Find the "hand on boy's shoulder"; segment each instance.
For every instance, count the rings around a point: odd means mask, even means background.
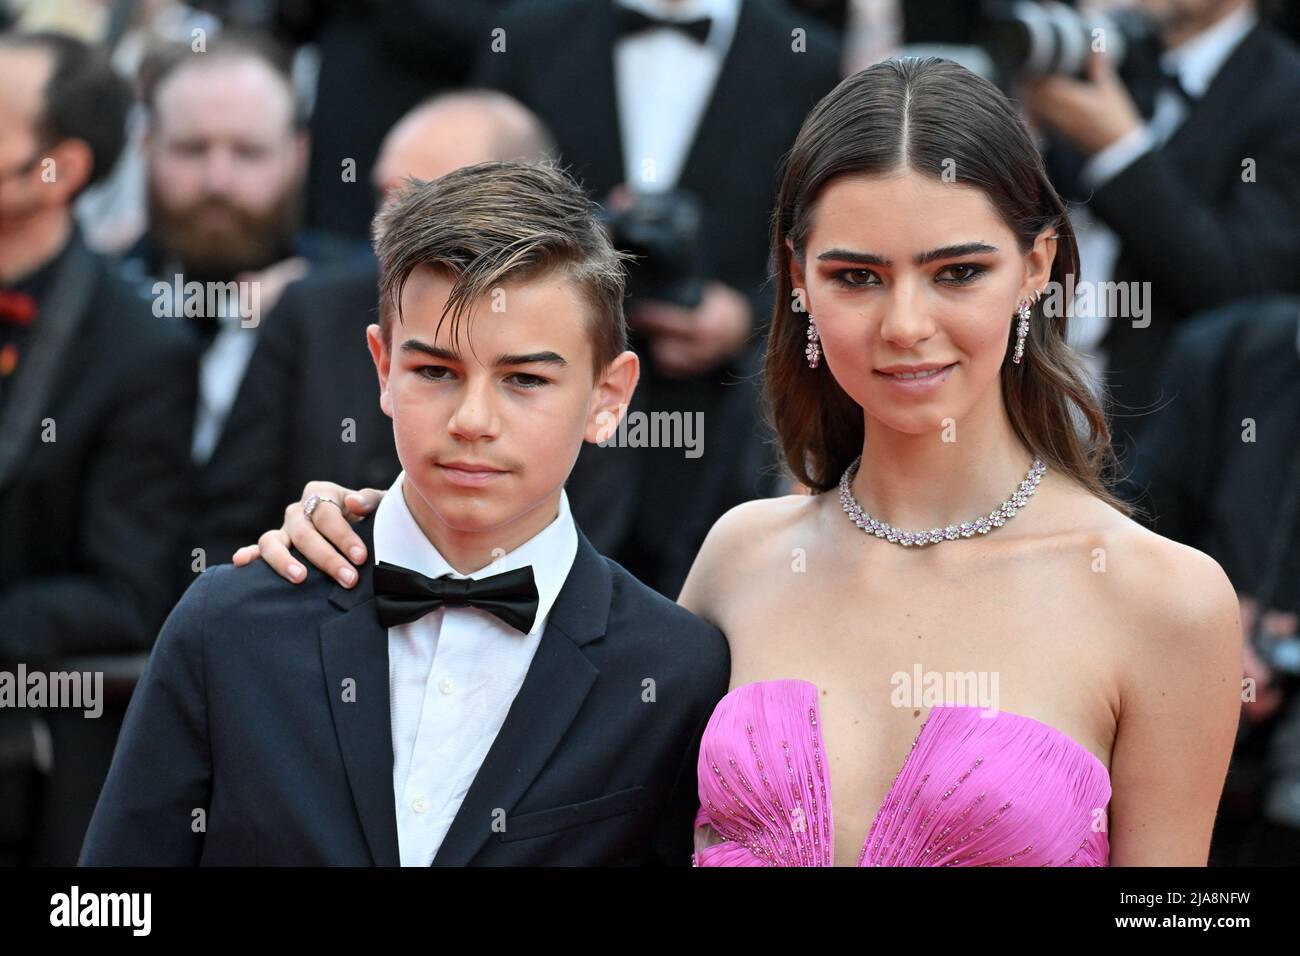
[[[296,547],[291,546],[285,549],[290,559],[304,566],[305,578],[295,583],[288,579],[269,562],[259,557],[241,564],[229,562],[209,567],[203,574],[207,575],[217,573],[216,587],[237,592],[241,594],[275,592],[292,593],[296,590],[324,586],[326,593],[339,586],[339,582],[307,560]]]

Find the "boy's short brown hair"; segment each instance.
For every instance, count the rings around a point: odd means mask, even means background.
[[[409,179],[373,220],[373,244],[381,269],[379,317],[385,343],[391,343],[392,319],[401,317],[400,296],[406,280],[415,268],[424,264],[447,274],[454,283],[438,327],[451,311],[453,340],[457,337],[458,322],[470,305],[503,282],[562,274],[570,278],[589,307],[588,326],[593,352],[593,375],[598,378],[617,356],[627,349],[627,329],[623,306],[626,255],[615,250],[585,191],[554,161],[493,162],[463,167],[429,182]]]

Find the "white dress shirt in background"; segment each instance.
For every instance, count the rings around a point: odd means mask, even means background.
[[[713,20],[706,42],[701,44],[676,28],[651,28],[617,39],[614,49],[615,84],[626,184],[639,191],[658,192],[675,188],[716,85],[716,81],[733,38],[741,0],[685,0],[676,3],[663,0],[620,0],[620,4],[658,18],[683,21],[709,16]]]
[[[1112,279],[1120,251],[1120,238],[1085,204],[1075,204],[1069,209],[1078,242],[1081,263],[1079,285],[1092,284],[1094,294],[1081,301],[1090,308],[1079,309],[1077,301],[1070,325],[1069,344],[1080,351],[1097,387],[1108,359],[1100,345],[1112,318],[1106,314],[1104,297],[1096,293]],[[1193,99],[1203,96],[1222,66],[1259,19],[1249,4],[1242,6],[1201,33],[1162,53],[1160,64],[1164,72],[1177,75],[1182,86]],[[1158,92],[1152,119],[1089,158],[1079,173],[1082,187],[1095,190],[1148,151],[1161,147],[1185,120],[1189,107],[1175,91],[1162,87]]]

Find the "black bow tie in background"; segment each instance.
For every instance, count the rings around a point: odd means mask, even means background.
[[[705,17],[682,21],[654,17],[636,9],[617,4],[615,8],[616,22],[616,35],[622,37],[648,29],[660,27],[678,30],[686,34],[702,45],[708,37],[711,27],[711,18]]]
[[[527,566],[479,579],[455,579],[448,574],[435,578],[430,578],[416,571],[380,561],[374,569],[374,585],[379,622],[386,628],[408,623],[444,606],[474,606],[491,613],[525,635],[532,630],[538,606],[538,596],[532,566]]]

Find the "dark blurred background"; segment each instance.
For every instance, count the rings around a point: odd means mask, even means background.
[[[400,470],[361,338],[375,311],[377,270],[367,242],[370,217],[405,175],[427,179],[482,160],[562,158],[598,201],[618,245],[638,254],[626,308],[643,371],[633,410],[697,411],[709,417],[710,453],[691,460],[677,450],[585,446],[567,488],[575,518],[596,547],[673,600],[711,523],[740,501],[801,491],[783,470],[762,421],[758,376],[772,304],[767,230],[780,161],[809,109],[844,76],[892,55],[937,52],[991,78],[1021,103],[1079,233],[1085,283],[1150,282],[1153,320],[1140,329],[1095,301],[1076,310],[1070,342],[1085,355],[1123,457],[1122,492],[1149,509],[1153,529],[1213,555],[1241,594],[1249,691],[1211,853],[1212,865],[1300,864],[1300,314],[1300,5],[1259,0],[1140,0],[1069,4],[918,0],[319,0],[49,0],[0,3],[0,580],[0,668],[92,669],[105,675],[106,712],[0,710],[0,863],[73,864],[108,765],[124,708],[161,621],[193,576],[276,525],[309,478],[386,488]],[[1113,140],[1105,104],[1086,111],[1025,89],[1043,75],[1089,82],[1082,56],[1100,28],[1142,127]],[[250,328],[230,306],[187,315],[177,290],[161,310],[156,282],[256,280],[265,320]],[[662,335],[663,314],[689,318],[688,336]],[[509,56],[492,48],[498,27],[509,37]],[[58,161],[58,182],[41,178],[49,158]],[[352,440],[340,440],[339,421],[355,422]],[[59,441],[40,438],[52,419]]]

